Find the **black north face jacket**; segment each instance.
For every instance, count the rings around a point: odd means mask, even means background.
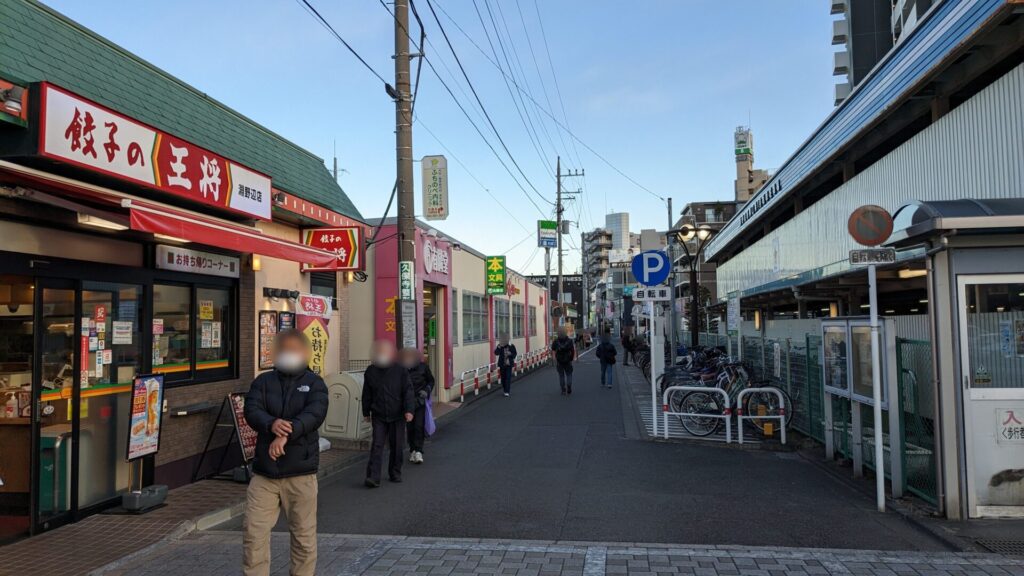
[[[245,400],[244,413],[246,421],[258,434],[253,470],[264,477],[281,478],[316,473],[319,465],[319,439],[318,430],[327,415],[329,401],[327,388],[321,377],[308,369],[297,375],[288,375],[274,370],[262,374],[253,381]],[[272,423],[279,418],[289,421],[293,427],[285,448],[285,453],[276,462],[270,458],[269,447],[275,436],[271,430]]]

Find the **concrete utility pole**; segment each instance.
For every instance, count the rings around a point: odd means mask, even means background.
[[[551,276],[550,265],[551,261],[550,248],[545,246],[545,288],[547,292],[546,298],[545,315],[545,331],[546,345],[550,344],[550,337],[551,333],[550,326],[552,306],[551,301]]]
[[[560,164],[560,157],[558,155],[556,165],[556,226],[558,233],[558,245],[557,249],[558,253],[557,276],[557,298],[560,307],[559,326],[564,326],[567,314],[566,309],[562,301],[563,287],[563,250],[562,246],[563,224],[563,209],[562,198],[563,194],[561,181],[563,177],[567,177],[584,176],[583,170],[575,170],[562,174]],[[580,192],[567,192],[565,196],[572,196]]]
[[[396,143],[398,218],[398,262],[413,262],[412,270],[416,270],[415,240],[414,193],[412,146],[411,85],[409,42],[409,5],[408,0],[394,0],[395,48],[394,52],[395,66]],[[405,314],[398,313],[398,345],[402,345],[408,332],[415,334],[416,328],[415,319],[410,327],[405,324]],[[413,302],[416,297],[414,284]]]

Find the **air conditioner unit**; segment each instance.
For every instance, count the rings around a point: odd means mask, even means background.
[[[845,83],[840,83],[835,85],[835,106],[839,106],[850,94],[852,90],[851,84],[847,82]]]
[[[847,10],[847,0],[831,0],[831,9],[830,13],[833,15],[840,14],[845,14]]]

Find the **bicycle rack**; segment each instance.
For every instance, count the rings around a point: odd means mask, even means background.
[[[738,426],[738,437],[740,445],[744,443],[743,426],[744,419],[774,419],[779,420],[780,435],[781,443],[786,445],[786,427],[785,423],[786,413],[785,399],[782,393],[779,389],[772,387],[745,388],[737,395],[736,402],[736,407]],[[766,392],[774,394],[779,400],[779,413],[775,415],[745,415],[743,411],[743,400],[746,395],[756,392]]]
[[[668,440],[668,416],[691,416],[717,418],[724,419],[726,428],[726,442],[730,444],[732,440],[731,431],[732,433],[731,411],[729,397],[727,392],[719,388],[704,386],[670,386],[663,391],[663,422],[664,438]],[[700,392],[718,393],[723,399],[724,410],[722,414],[707,414],[689,413],[669,412],[668,394],[673,391]]]

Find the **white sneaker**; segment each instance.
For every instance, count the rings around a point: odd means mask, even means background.
[[[505,398],[506,397],[508,397],[511,395],[508,393],[504,393]]]
[[[424,461],[422,452],[414,452],[414,456],[415,458],[414,462],[418,464],[422,464]]]
[[[409,459],[410,464],[411,463],[416,463],[417,461],[417,452],[415,451],[411,451]]]

